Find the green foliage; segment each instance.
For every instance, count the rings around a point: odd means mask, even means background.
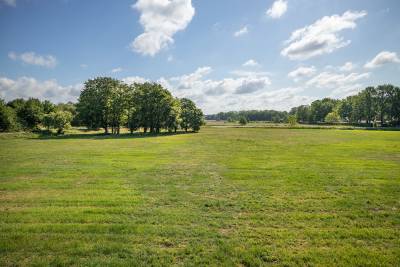
[[[340,117],[338,113],[335,111],[331,111],[333,112],[328,113],[325,118],[325,122],[330,123],[338,123],[340,121]]]
[[[95,129],[102,127],[107,134],[108,130],[111,124],[112,112],[112,101],[113,91],[117,89],[120,85],[119,81],[115,79],[107,77],[99,77],[85,82],[85,86],[83,90],[80,95],[77,107],[79,118],[88,128]]]
[[[66,111],[58,111],[53,113],[53,127],[57,129],[57,133],[61,134],[64,133],[64,130],[70,127],[70,124],[72,120],[72,115],[70,112]]]
[[[54,116],[54,112],[47,114],[44,115],[42,120],[42,124],[48,131],[52,128],[54,124],[54,119],[53,121]]]
[[[170,92],[162,87],[160,84],[152,83],[145,83],[143,84],[135,84],[133,93],[133,97],[131,105],[135,110],[135,117],[132,119],[137,122],[139,127],[143,127],[145,132],[149,131],[159,133],[162,128],[167,128],[170,126],[172,114],[179,115],[175,113],[179,110],[173,109],[175,101]]]
[[[105,77],[101,77],[86,82],[85,87],[80,96],[77,107],[79,118],[84,124],[90,128],[104,128],[107,134],[110,126],[113,134],[120,134],[120,126],[127,126],[131,133],[141,128],[146,132],[149,131],[158,133],[163,129],[170,131],[176,131],[182,123],[181,115],[182,109],[180,101],[172,96],[170,92],[159,84],[146,82],[142,84],[138,83],[130,86],[126,85],[119,81]],[[202,112],[195,107],[191,112],[190,124],[188,127],[195,131],[199,130],[202,123]]]
[[[327,114],[333,111],[334,108],[338,102],[338,100],[336,100],[329,98],[325,98],[321,100],[317,100],[311,103],[311,112],[312,122],[324,122],[324,120]]]
[[[17,115],[20,122],[25,129],[33,130],[37,130],[44,114],[43,107],[39,99],[31,98],[24,102],[24,104],[17,109]]]
[[[311,121],[311,111],[309,106],[307,105],[300,105],[302,106],[295,107],[291,109],[290,114],[296,116],[297,122],[306,123]]]
[[[297,120],[296,115],[289,115],[288,118],[288,122],[290,126],[295,126],[297,122]]]
[[[185,130],[186,131],[191,128],[194,132],[197,132],[204,123],[203,116],[204,116],[201,110],[197,108],[193,101],[190,100],[186,98],[182,98],[180,101],[181,105],[181,128]]]
[[[298,117],[298,121],[302,122],[307,121],[306,117],[310,117],[309,122],[321,122],[326,121],[327,115],[332,112],[336,112],[339,117],[338,121],[336,115],[327,117],[336,121],[336,122],[341,120],[345,122],[370,125],[379,121],[381,126],[388,124],[393,126],[400,125],[400,88],[392,85],[380,85],[375,88],[369,86],[356,95],[350,96],[341,100],[337,100],[326,98],[321,100],[317,100],[311,103],[311,106],[301,106],[293,108],[290,113],[294,114]],[[309,109],[309,114],[305,111]]]
[[[43,112],[46,114],[53,112],[56,110],[56,105],[55,105],[48,100],[46,100],[42,102]]]
[[[57,133],[59,134],[63,134],[65,129],[67,129],[71,126],[70,124],[73,118],[72,114],[68,111],[62,111],[58,111],[52,112],[48,114],[44,115],[42,124],[49,130],[53,128],[57,129]]]
[[[10,131],[15,131],[19,129],[20,127],[19,122],[18,124],[16,113],[14,109],[13,108],[6,105],[3,99],[0,99],[0,130],[1,132]]]
[[[246,117],[242,116],[239,118],[239,124],[242,125],[246,125],[248,122]]]
[[[79,118],[77,111],[77,105],[71,102],[67,102],[69,103],[60,103],[56,106],[56,110],[63,111],[67,111],[71,113],[73,117],[71,124],[73,126],[81,126],[83,125]]]
[[[239,118],[243,116],[247,118],[248,121],[265,121],[282,122],[287,120],[287,111],[263,110],[251,110],[247,111],[237,111],[221,112],[217,114],[207,115],[204,117],[208,120],[222,120],[230,122],[234,122],[239,120]]]

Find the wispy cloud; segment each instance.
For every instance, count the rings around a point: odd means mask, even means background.
[[[245,26],[243,27],[237,31],[235,32],[234,32],[233,36],[235,37],[239,37],[244,35],[248,33],[248,28],[249,27]]]
[[[40,66],[49,68],[53,68],[57,65],[57,61],[55,57],[51,55],[39,55],[34,52],[27,52],[20,54],[18,54],[14,52],[9,52],[8,57],[13,60],[16,61],[18,60],[26,64]]]
[[[370,61],[365,64],[364,67],[370,69],[377,68],[389,63],[400,63],[400,60],[395,52],[383,51],[378,54]]]

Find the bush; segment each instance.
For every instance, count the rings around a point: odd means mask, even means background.
[[[57,112],[52,112],[43,116],[43,124],[47,129],[49,132],[50,128],[54,128],[57,129],[57,133],[59,134],[63,134],[65,129],[69,128],[73,117],[71,113],[67,111],[55,111]]]
[[[289,115],[288,118],[288,122],[290,126],[295,126],[297,123],[297,119],[295,115]]]
[[[328,113],[325,118],[325,122],[330,123],[336,123],[340,121],[340,117],[338,113],[334,111],[329,113]]]
[[[21,128],[17,120],[17,117],[15,112],[13,108],[10,107],[5,105],[4,101],[0,99],[0,131],[15,131]]]
[[[242,116],[239,118],[239,121],[240,125],[246,125],[248,122],[246,117]]]

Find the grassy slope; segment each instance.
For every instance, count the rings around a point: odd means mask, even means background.
[[[270,264],[353,265],[400,265],[400,132],[320,130],[214,128],[206,127],[200,133],[141,138],[102,138],[98,137],[54,139],[45,140],[32,137],[13,138],[0,134],[0,265],[30,264],[141,265],[244,265],[249,266]]]

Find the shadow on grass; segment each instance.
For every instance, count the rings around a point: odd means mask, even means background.
[[[124,133],[117,135],[108,134],[100,133],[74,133],[62,135],[51,134],[45,133],[40,133],[38,138],[34,138],[41,140],[49,140],[72,139],[99,139],[97,140],[106,139],[124,139],[147,138],[152,138],[157,137],[172,136],[186,134],[191,134],[195,132],[175,132],[169,133],[171,132],[153,133],[140,133],[136,132],[131,134],[129,133]]]

